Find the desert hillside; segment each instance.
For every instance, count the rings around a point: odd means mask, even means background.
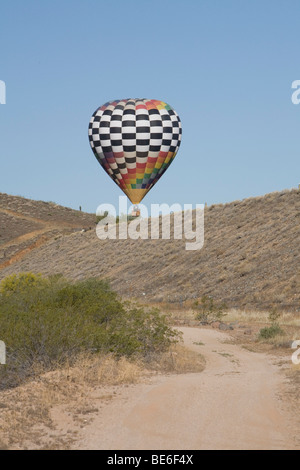
[[[49,240],[54,239],[60,235],[73,233],[75,231],[92,228],[95,224],[95,215],[85,213],[61,206],[52,202],[35,201],[18,196],[11,196],[4,193],[0,193],[0,270],[20,259],[35,248],[39,247]]]
[[[106,277],[111,279],[113,287],[125,297],[135,297],[157,302],[183,302],[206,294],[226,302],[228,306],[249,309],[267,309],[276,307],[280,310],[300,311],[300,192],[294,189],[225,204],[213,205],[205,209],[205,245],[200,251],[186,251],[184,240],[109,240],[101,241],[97,238],[94,227],[95,216],[48,203],[0,194],[0,215],[1,219],[0,244],[0,279],[14,272],[31,271],[45,274],[60,273],[69,278]],[[92,227],[87,232],[80,229]]]

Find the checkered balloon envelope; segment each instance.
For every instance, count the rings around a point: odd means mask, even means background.
[[[174,159],[180,145],[182,130],[180,118],[174,109],[162,101],[150,99],[125,99],[107,102],[95,111],[89,123],[89,139],[91,147],[98,161],[107,173],[128,197],[133,204],[138,204],[161,177]]]

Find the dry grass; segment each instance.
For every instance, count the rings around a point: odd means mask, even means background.
[[[204,357],[200,354],[186,348],[179,343],[172,345],[169,351],[158,356],[152,358],[151,363],[147,366],[152,370],[158,371],[164,373],[180,374],[194,372],[202,372],[205,367],[205,361]]]
[[[226,321],[233,322],[235,321],[252,323],[260,323],[267,324],[269,321],[268,316],[269,318],[270,311],[266,311],[248,310],[229,309],[226,313],[227,313],[226,317]],[[300,314],[293,312],[284,311],[280,313],[280,317],[279,318],[280,324],[285,325],[291,326],[300,327]]]
[[[225,317],[227,322],[234,325],[236,331],[238,331],[239,326],[243,325],[252,331],[252,335],[248,338],[243,339],[243,343],[255,343],[255,351],[264,351],[269,350],[274,353],[274,349],[282,349],[283,355],[287,349],[289,351],[291,342],[300,338],[300,315],[292,312],[282,312],[278,320],[279,325],[284,334],[280,334],[268,339],[259,338],[259,333],[262,328],[266,327],[270,327],[271,323],[269,317],[269,312],[263,311],[264,312],[250,311],[241,311],[234,309],[236,310],[229,310],[227,316]]]
[[[35,442],[36,448],[67,448],[72,440],[72,435],[60,438],[56,433],[53,441],[51,438],[51,431],[53,424],[51,417],[51,409],[55,406],[66,405],[79,422],[90,408],[89,399],[89,393],[93,387],[105,387],[111,385],[120,385],[136,383],[143,375],[141,366],[124,358],[117,361],[111,356],[98,357],[86,355],[80,356],[73,367],[64,367],[54,371],[43,374],[38,369],[36,379],[14,389],[1,392],[0,441],[2,447],[15,448],[26,448],[26,442]],[[103,400],[107,398],[104,393]]]
[[[61,273],[70,279],[81,279],[93,276],[98,277],[109,277],[112,281],[112,287],[124,297],[135,297],[150,302],[178,304],[188,307],[188,303],[205,294],[211,296],[217,301],[224,301],[229,307],[246,310],[267,311],[274,307],[281,311],[298,312],[300,301],[299,253],[300,237],[300,193],[296,190],[291,190],[209,207],[205,210],[205,243],[203,249],[196,251],[186,251],[184,240],[113,240],[99,241],[94,230],[83,233],[78,233],[52,240],[33,250],[23,258],[0,272],[0,278],[15,272],[25,271],[40,272],[44,274]]]
[[[84,385],[93,386],[101,384],[110,385],[115,385],[135,383],[139,380],[143,373],[142,364],[136,361],[134,362],[130,361],[122,356],[118,361],[111,355],[100,357],[86,354],[82,354],[77,360],[74,366],[67,369],[63,369],[62,374],[66,374],[68,380],[79,385]]]

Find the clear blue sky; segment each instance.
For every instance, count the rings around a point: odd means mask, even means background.
[[[142,97],[164,100],[176,109],[181,118],[183,129],[182,144],[174,161],[163,177],[146,197],[144,203],[209,203],[226,202],[297,186],[300,181],[300,107],[291,103],[291,83],[300,78],[299,46],[300,42],[300,1],[269,0],[38,0],[12,0],[1,3],[0,54],[0,79],[7,83],[7,104],[0,106],[0,191],[40,200],[51,201],[92,212],[103,202],[115,204],[122,193],[101,168],[90,149],[87,134],[88,122],[95,109],[106,101],[119,98]]]

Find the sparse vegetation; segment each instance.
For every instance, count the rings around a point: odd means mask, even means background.
[[[193,305],[193,309],[195,313],[195,318],[201,322],[207,323],[211,323],[215,321],[219,321],[223,319],[226,314],[225,311],[227,307],[225,303],[218,303],[214,301],[212,297],[211,297],[205,295],[201,297],[200,303],[197,299]]]
[[[171,344],[177,341],[178,335],[168,324],[166,317],[156,309],[149,309],[122,302],[112,290],[107,281],[92,279],[71,283],[58,274],[47,278],[30,273],[22,273],[18,275],[12,275],[2,281],[0,287],[0,335],[7,347],[7,365],[0,369],[1,379],[0,388],[16,385],[32,375],[37,369],[50,370],[67,363],[71,365],[82,352],[88,352],[102,354],[113,354],[115,358],[139,358],[149,362],[151,356],[166,351]]]

